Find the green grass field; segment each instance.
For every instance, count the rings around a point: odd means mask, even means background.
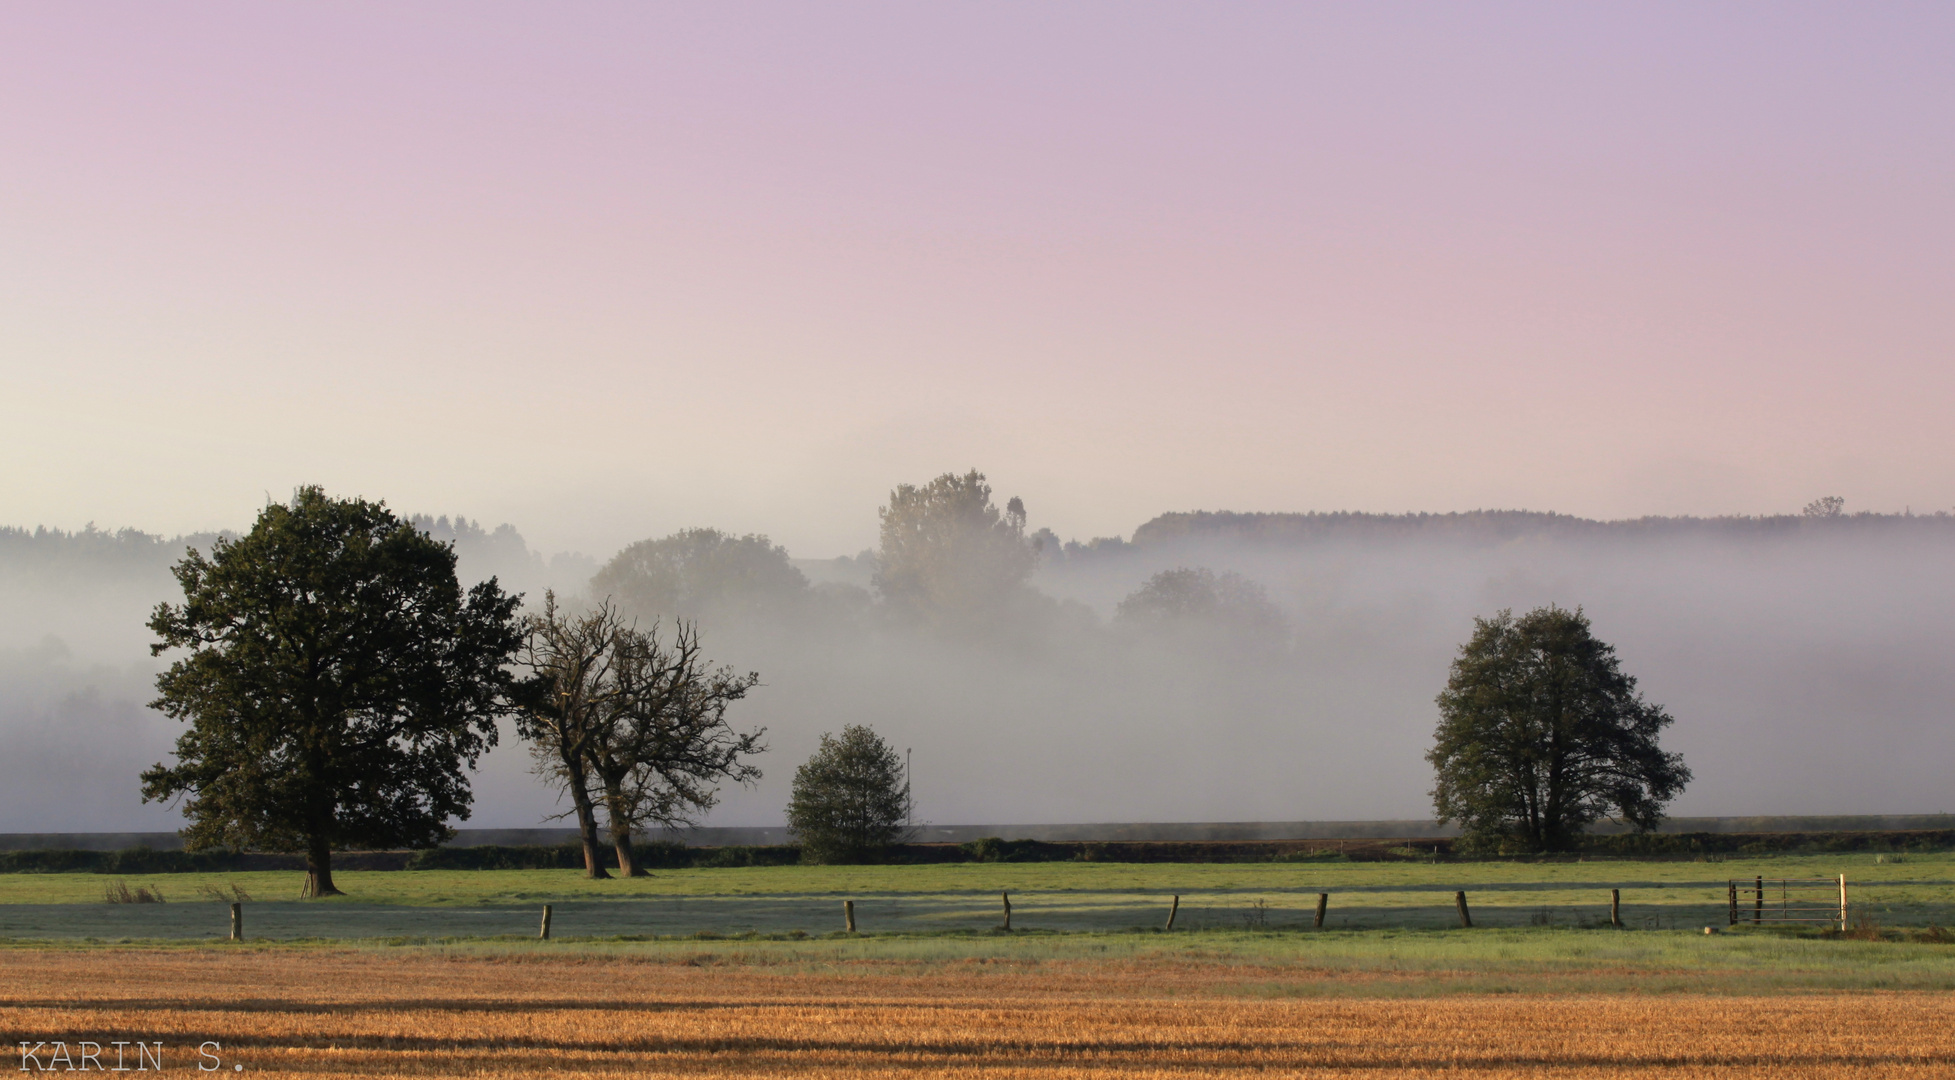
[[[984,933],[1001,922],[1000,892],[1012,894],[1014,930],[1080,933],[1156,928],[1165,923],[1170,896],[1181,896],[1177,931],[1282,931],[1308,928],[1318,892],[1330,893],[1329,930],[1436,930],[1456,926],[1453,893],[1465,890],[1478,928],[1592,928],[1606,925],[1610,889],[1622,889],[1624,924],[1631,930],[1693,930],[1727,924],[1727,880],[1847,875],[1855,914],[1892,928],[1955,924],[1955,854],[1853,855],[1735,858],[1721,862],[1437,863],[1416,862],[1261,864],[1000,863],[857,867],[784,867],[661,871],[637,880],[588,881],[572,870],[344,872],[335,876],[348,896],[298,903],[299,874],[291,872],[125,875],[70,873],[0,875],[0,938],[201,939],[225,933],[225,909],[204,890],[241,888],[248,894],[247,935],[259,938],[492,938],[534,934],[541,904],[553,904],[556,934],[581,937],[829,933],[842,927],[841,900],[853,899],[862,932],[912,934]],[[160,890],[167,904],[108,904],[102,898],[110,884]]]
[[[1463,994],[1770,994],[1863,991],[1955,991],[1955,945],[1907,941],[1860,941],[1770,931],[1705,934],[1683,931],[1632,932],[1533,927],[1463,930],[1384,930],[1308,933],[1220,930],[1189,934],[1127,933],[830,936],[803,940],[666,938],[651,940],[576,937],[543,941],[500,939],[253,940],[242,943],[131,939],[0,942],[0,956],[10,949],[109,949],[147,956],[174,949],[329,951],[517,963],[576,957],[581,962],[745,968],[779,974],[843,974],[852,978],[901,980],[932,971],[996,972],[1001,978],[1047,971],[1055,975],[1082,964],[1128,970],[1137,978],[1166,971],[1215,973],[1201,992],[1226,996],[1416,998]]]

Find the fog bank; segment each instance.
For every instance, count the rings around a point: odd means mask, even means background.
[[[1433,698],[1475,616],[1551,603],[1583,608],[1647,695],[1677,717],[1664,742],[1684,755],[1697,778],[1672,808],[1678,816],[1947,813],[1946,779],[1955,763],[1949,703],[1955,700],[1955,521],[1945,518],[1733,519],[1605,525],[1566,518],[1369,518],[1262,529],[1168,515],[1113,543],[1045,543],[1029,589],[981,623],[928,627],[893,617],[872,587],[874,559],[796,560],[758,593],[711,581],[691,594],[641,601],[640,618],[696,617],[715,660],[760,672],[764,685],[732,713],[738,727],[767,726],[771,746],[756,788],[728,790],[708,825],[778,825],[793,772],[823,732],[865,722],[914,755],[917,818],[938,824],[1427,818]],[[147,656],[147,611],[173,594],[167,567],[185,544],[132,534],[35,535],[12,530],[0,541],[0,832],[175,829],[176,811],[140,803],[136,772],[167,756],[178,727],[145,708],[160,661]],[[518,532],[435,519],[424,525],[456,543],[466,579],[495,575],[539,601],[544,587],[587,600],[597,559],[530,552]],[[1120,605],[1159,571],[1199,567],[1259,589],[1281,619],[1248,632],[1225,616],[1189,622],[1120,620]],[[558,808],[509,740],[478,774],[473,828],[535,827]]]

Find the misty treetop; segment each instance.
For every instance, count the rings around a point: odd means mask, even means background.
[[[736,536],[713,529],[691,529],[627,545],[590,579],[589,594],[616,603],[620,612],[638,619],[678,616],[719,628],[746,630],[765,625],[812,634],[938,631],[969,644],[973,636],[1022,644],[1093,634],[1100,620],[1087,606],[1045,595],[1031,581],[1043,558],[1085,557],[1126,549],[1125,543],[1103,538],[1088,545],[1060,544],[1049,530],[1027,537],[1027,509],[1017,497],[998,507],[985,476],[975,471],[942,474],[922,485],[898,484],[880,511],[881,548],[854,558],[803,563],[812,567],[866,568],[875,594],[833,579],[814,586],[783,549],[761,535]],[[1115,621],[1141,633],[1226,632],[1235,638],[1256,637],[1262,646],[1280,646],[1287,638],[1287,623],[1264,587],[1237,573],[1184,568],[1156,574],[1122,604]],[[741,645],[751,644],[751,634],[734,638]]]
[[[881,541],[875,587],[886,603],[902,616],[940,626],[964,622],[987,622],[1001,616],[1023,592],[1037,564],[1036,549],[1025,535],[1026,511],[1023,502],[1014,496],[1001,513],[992,500],[992,490],[983,474],[974,469],[962,475],[945,473],[922,487],[899,483],[879,512]]]
[[[318,487],[304,487],[285,505],[267,506],[244,537],[214,542],[208,558],[193,551],[175,567],[184,602],[159,605],[149,625],[159,639],[152,652],[185,651],[157,680],[156,709],[191,725],[177,741],[175,766],[157,765],[142,775],[144,800],[186,797],[184,838],[191,850],[220,846],[306,853],[308,895],[334,894],[330,853],[340,847],[427,847],[449,837],[448,819],[468,817],[472,799],[466,773],[496,741],[496,720],[510,711],[514,679],[506,667],[520,641],[514,598],[492,579],[463,592],[455,574],[455,552],[372,501],[330,498]]]
[[[207,552],[219,539],[236,539],[236,534],[228,531],[196,533],[167,537],[130,528],[105,531],[90,525],[78,530],[0,527],[0,577],[11,571],[31,572],[40,584],[83,583],[115,578],[137,583],[154,579],[161,589],[172,588],[171,568],[187,547]],[[491,530],[468,518],[413,514],[402,519],[436,540],[450,545],[458,557],[457,572],[464,584],[496,577],[509,591],[522,591],[533,585],[540,589],[556,581],[580,586],[597,567],[593,559],[574,553],[558,553],[548,558],[529,547],[514,526],[503,524]]]
[[[1438,821],[1460,823],[1470,840],[1485,847],[1513,841],[1530,850],[1562,850],[1592,822],[1614,816],[1642,832],[1657,828],[1664,808],[1692,778],[1680,755],[1662,751],[1657,737],[1673,718],[1637,693],[1636,680],[1622,671],[1613,647],[1595,638],[1585,613],[1548,606],[1515,618],[1509,610],[1476,622],[1474,634],[1455,658],[1447,686],[1437,699],[1441,718],[1428,757],[1438,776],[1432,795]]]
[[[723,616],[733,620],[783,614],[806,595],[810,585],[805,575],[793,566],[785,549],[761,535],[734,536],[712,528],[696,528],[627,545],[593,576],[589,585],[593,595],[613,598],[624,612],[638,618]]]
[[[1217,574],[1206,568],[1179,568],[1156,573],[1117,606],[1114,622],[1128,627],[1155,630],[1188,630],[1221,634],[1231,640],[1273,645],[1281,643],[1287,632],[1287,620],[1263,586],[1232,571]]]

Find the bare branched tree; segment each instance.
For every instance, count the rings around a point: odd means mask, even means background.
[[[679,620],[669,646],[661,641],[657,622],[648,633],[627,622],[608,597],[585,616],[565,616],[550,593],[543,614],[532,617],[522,662],[532,671],[521,728],[536,761],[535,771],[567,795],[578,824],[588,877],[608,878],[600,856],[596,811],[601,801],[621,874],[638,875],[632,848],[633,833],[647,827],[683,827],[716,804],[721,782],[753,783],[762,774],[746,758],[764,751],[763,729],[739,733],[727,721],[727,709],[759,683],[757,672],[741,675],[706,662],[696,624]]]
[[[618,644],[628,628],[609,601],[583,616],[567,616],[559,610],[554,592],[548,592],[543,614],[529,617],[526,639],[518,661],[529,670],[525,708],[517,721],[520,733],[529,741],[537,773],[561,789],[573,805],[564,815],[575,815],[584,851],[588,878],[609,878],[601,860],[589,764],[591,747],[598,731],[609,723],[620,703],[616,675]]]
[[[737,674],[729,668],[708,666],[695,623],[678,620],[669,646],[660,641],[658,623],[647,634],[631,629],[618,636],[612,675],[620,705],[596,731],[587,751],[591,770],[602,788],[608,827],[622,874],[637,874],[631,838],[640,828],[688,826],[718,802],[719,784],[728,781],[751,784],[761,776],[760,770],[744,759],[764,751],[763,729],[739,733],[726,720],[727,709],[759,683],[758,673]]]

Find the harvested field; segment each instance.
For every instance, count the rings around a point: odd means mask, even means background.
[[[1908,992],[1786,995],[1470,994],[1415,998],[1367,995],[1390,975],[1357,976],[1338,997],[1283,983],[1354,979],[1350,973],[1197,957],[1037,960],[991,957],[921,960],[844,959],[831,954],[753,961],[707,949],[629,956],[580,953],[269,948],[265,949],[8,950],[0,974],[0,1025],[8,1041],[143,1039],[166,1044],[166,1068],[195,1071],[198,1043],[221,1042],[224,1072],[241,1063],[247,1075],[385,1076],[684,1075],[865,1076],[932,1074],[975,1077],[1196,1076],[1256,1071],[1393,1078],[1418,1076],[1943,1077],[1955,1075],[1955,1004],[1947,994]]]

